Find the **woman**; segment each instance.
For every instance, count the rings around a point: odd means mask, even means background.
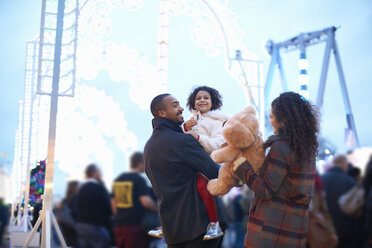
[[[251,205],[244,247],[305,247],[308,224],[308,212],[313,190],[315,174],[315,158],[318,146],[317,137],[318,132],[317,111],[313,105],[298,94],[293,92],[287,92],[282,94],[272,102],[270,118],[270,122],[274,129],[274,134],[264,144],[265,148],[271,147],[260,170],[259,174],[255,174],[253,169],[247,161],[236,168],[236,175],[255,192],[255,197]]]
[[[54,212],[56,216],[58,223],[60,226],[66,242],[68,246],[78,247],[78,240],[76,230],[76,225],[77,217],[76,215],[78,206],[77,205],[77,200],[76,196],[78,192],[79,188],[79,182],[75,180],[68,182],[65,197],[62,201],[59,206],[54,209]]]

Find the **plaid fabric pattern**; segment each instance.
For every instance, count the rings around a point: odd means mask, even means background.
[[[313,191],[315,172],[315,162],[304,163],[296,164],[292,158],[291,153],[287,140],[278,136],[272,145],[270,150],[258,175],[254,173],[253,169],[249,163],[245,162],[237,169],[236,173],[255,193],[255,197],[251,205],[246,237],[244,247],[306,247],[306,242],[308,219],[308,211]]]

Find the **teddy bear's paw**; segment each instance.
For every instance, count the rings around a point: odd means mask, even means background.
[[[211,194],[215,196],[218,196],[226,194],[228,191],[228,189],[226,193],[225,185],[223,185],[220,179],[212,179],[211,181],[210,179],[207,185],[207,189],[210,193]]]
[[[210,194],[215,195],[218,182],[218,179],[213,179],[209,180],[209,181],[207,185],[207,190],[208,190]]]
[[[217,151],[212,152],[211,157],[213,161],[219,164],[226,162],[223,156],[223,153],[221,151],[217,150]]]
[[[221,183],[219,179],[213,179],[209,181],[207,185],[207,189],[209,192],[211,194],[215,196],[221,196],[227,194],[230,190],[231,188],[232,187]]]

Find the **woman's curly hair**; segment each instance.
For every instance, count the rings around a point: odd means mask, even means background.
[[[199,86],[192,91],[187,100],[187,106],[190,111],[195,110],[195,100],[196,96],[199,91],[205,91],[209,93],[211,97],[212,107],[211,105],[211,110],[216,110],[221,108],[222,106],[222,97],[219,92],[215,89],[207,86]]]
[[[318,119],[318,111],[317,107],[297,93],[293,92],[287,92],[283,93],[273,101],[271,105],[273,113],[278,123],[284,123],[278,130],[278,134],[286,136],[289,138],[289,146],[294,152],[293,154],[298,162],[303,160],[308,161],[313,159],[317,156],[318,146],[317,136],[319,132]]]

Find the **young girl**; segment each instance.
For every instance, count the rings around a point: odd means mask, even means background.
[[[218,110],[222,107],[222,98],[217,90],[206,86],[200,86],[192,91],[188,98],[187,106],[194,116],[184,123],[183,127],[185,132],[195,137],[209,155],[215,150],[219,149],[225,141],[222,132],[223,124],[228,120],[229,116]],[[197,180],[197,189],[203,200],[210,222],[207,228],[204,240],[207,240],[217,238],[223,235],[217,217],[216,204],[212,195],[207,190],[208,179],[201,174],[199,174]],[[162,228],[150,231],[149,235],[160,238],[162,237]]]
[[[184,127],[185,131],[195,137],[209,155],[214,151],[221,148],[221,146],[225,141],[222,132],[223,125],[228,119],[230,117],[219,111],[222,105],[222,98],[217,90],[206,86],[202,86],[195,89],[188,98],[187,106],[195,117],[185,122]],[[197,189],[202,198],[210,220],[204,240],[216,238],[222,236],[223,232],[221,231],[217,217],[216,205],[213,197],[207,190],[208,179],[201,174],[199,174],[197,180]]]

